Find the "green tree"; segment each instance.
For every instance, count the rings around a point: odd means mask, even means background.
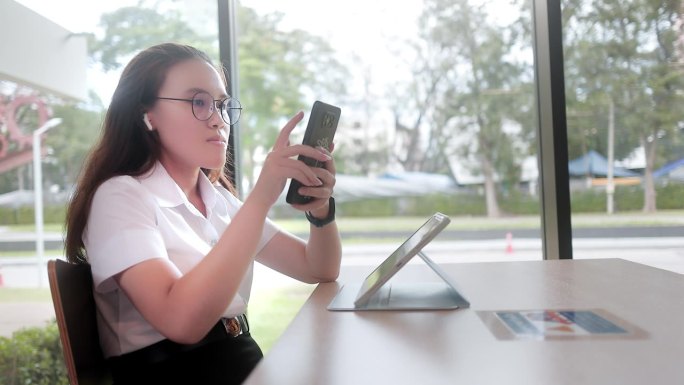
[[[491,22],[492,16],[487,10],[488,3],[472,3],[467,0],[426,0],[419,23],[420,41],[417,45],[419,52],[414,82],[409,86],[409,92],[414,95],[415,113],[411,124],[403,124],[397,119],[397,132],[406,134],[407,151],[400,161],[409,169],[431,167],[432,171],[450,169],[450,159],[457,158],[463,163],[470,163],[471,172],[484,176],[487,216],[495,217],[501,214],[497,198],[497,181],[518,181],[522,156],[529,152],[526,139],[533,129],[530,66],[519,53],[525,45],[522,39],[525,35],[519,24],[501,25]],[[426,147],[420,148],[421,143],[426,143]]]
[[[646,163],[643,180],[644,194],[644,212],[656,211],[655,183],[652,174],[656,167],[673,158],[673,154],[666,154],[659,151],[664,140],[673,141],[684,117],[682,108],[684,81],[683,72],[674,65],[677,61],[676,41],[678,36],[677,25],[681,5],[679,1],[642,0],[625,2],[568,0],[564,6],[565,14],[566,89],[568,94],[569,133],[576,152],[578,148],[586,149],[593,141],[599,150],[606,148],[605,134],[610,122],[614,122],[617,140],[615,149],[616,157],[623,156],[639,145],[644,148]],[[598,137],[588,138],[586,133],[595,133]]]
[[[49,155],[45,161],[44,172],[47,185],[58,185],[62,189],[69,189],[76,181],[86,157],[99,135],[104,114],[103,108],[96,95],[91,91],[89,105],[82,102],[70,102],[66,101],[53,105],[53,115],[62,119],[62,123],[49,132],[45,140],[45,144],[49,149]]]
[[[207,51],[217,57],[215,48],[211,46],[213,40],[208,37],[198,35],[182,20],[182,16],[177,10],[171,9],[163,13],[151,8],[147,8],[143,6],[123,7],[101,16],[100,25],[104,30],[104,36],[99,38],[92,34],[88,45],[91,57],[95,63],[99,64],[104,71],[116,70],[123,66],[135,53],[149,46],[169,41],[190,44]]]
[[[244,109],[239,126],[244,134],[240,135],[242,154],[242,171],[248,182],[247,191],[251,187],[255,169],[258,165],[257,154],[269,150],[281,125],[299,110],[309,107],[313,102],[307,100],[306,95],[311,94],[324,98],[330,95],[344,94],[346,71],[334,58],[332,48],[322,39],[299,30],[283,31],[278,28],[283,16],[276,14],[261,15],[237,3],[237,29],[239,88],[239,97]],[[216,36],[204,36],[191,29],[183,18],[183,14],[173,9],[162,12],[154,8],[140,6],[123,8],[101,16],[105,35],[100,38],[93,36],[91,55],[106,70],[118,69],[135,53],[151,45],[168,41],[174,41],[189,44],[202,49],[214,58],[218,58]]]
[[[346,92],[347,71],[335,58],[333,49],[321,38],[299,30],[284,31],[279,28],[283,16],[278,14],[259,15],[252,10],[238,5],[237,19],[240,98],[245,110],[239,126],[246,134],[241,135],[243,155],[243,172],[248,178],[248,190],[258,164],[257,154],[270,148],[282,124],[299,110],[308,109],[314,100],[308,100],[313,94],[314,98],[340,100]],[[199,33],[185,21],[181,3],[167,3],[162,11],[156,2],[141,2],[140,6],[124,7],[102,15],[100,23],[103,33],[89,33],[89,53],[92,65],[101,67],[105,71],[119,70],[135,54],[146,47],[163,42],[172,41],[193,45],[205,51],[218,63],[218,53],[215,35]],[[62,124],[47,135],[46,142],[51,154],[44,162],[44,175],[47,185],[57,184],[67,189],[75,182],[84,159],[99,134],[105,107],[92,93],[89,102],[76,103],[59,99],[48,95],[54,117],[63,118]],[[3,192],[22,187],[30,181],[30,166],[23,166],[0,177]],[[17,117],[23,125],[36,126],[36,118],[28,108],[23,108]],[[19,87],[15,92],[32,92]]]
[[[307,99],[307,95],[313,95],[318,99],[330,99],[339,100],[346,92],[346,79],[349,73],[334,57],[334,52],[328,43],[321,38],[300,30],[284,31],[279,28],[283,15],[279,13],[260,15],[250,8],[239,7],[237,15],[239,80],[240,98],[245,108],[244,118],[241,118],[240,129],[245,133],[240,137],[243,154],[243,171],[250,187],[253,185],[254,169],[258,166],[256,156],[259,151],[269,151],[284,121],[300,110],[307,112],[313,102]]]

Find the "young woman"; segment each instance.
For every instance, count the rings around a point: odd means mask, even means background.
[[[251,336],[245,314],[251,287],[254,260],[301,281],[312,283],[334,281],[340,272],[341,244],[334,217],[335,164],[327,150],[289,143],[289,135],[304,116],[300,111],[284,126],[264,164],[255,187],[243,203],[235,197],[225,173],[228,130],[240,118],[240,102],[226,94],[226,81],[204,53],[188,46],[169,43],[150,47],[134,57],[124,70],[108,109],[101,139],[91,153],[67,212],[66,255],[71,262],[91,264],[101,346],[110,363],[116,384],[157,383],[229,384],[242,382],[261,358],[263,354]],[[304,183],[299,193],[316,198],[309,203],[293,207],[306,212],[311,224],[308,242],[283,231],[266,217],[269,210],[279,197],[289,177]],[[312,168],[295,159],[300,154],[325,162],[324,168]]]

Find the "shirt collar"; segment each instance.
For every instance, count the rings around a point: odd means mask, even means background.
[[[218,192],[204,173],[205,172],[200,172],[199,181],[199,188],[201,197],[204,202],[207,209],[208,216],[212,211],[216,209],[217,199]]]
[[[138,178],[141,184],[145,187],[152,193],[160,207],[175,207],[186,204],[189,208],[191,205],[184,193],[176,183],[170,176],[161,163],[157,161],[150,171]],[[219,193],[203,172],[200,172],[199,179],[199,188],[201,197],[208,211],[219,210],[219,213],[227,212],[225,205],[216,205],[219,201],[217,195]]]

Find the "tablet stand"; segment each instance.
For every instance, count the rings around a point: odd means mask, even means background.
[[[462,296],[450,281],[447,274],[433,261],[421,251],[416,254],[441,278],[442,282],[394,283],[390,280],[383,285],[370,299],[365,305],[355,306],[354,302],[361,286],[360,283],[344,285],[329,305],[327,310],[339,311],[384,310],[438,310],[466,308],[471,304]]]

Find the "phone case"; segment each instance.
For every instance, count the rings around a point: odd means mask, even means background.
[[[341,113],[341,108],[319,101],[314,101],[302,143],[314,147],[323,147],[329,150],[335,134]],[[290,184],[286,198],[286,202],[290,204],[303,204],[309,202],[312,198],[299,194],[298,189],[303,186],[298,180],[291,179]],[[322,167],[321,163],[308,157],[300,156],[297,159],[312,167]]]

